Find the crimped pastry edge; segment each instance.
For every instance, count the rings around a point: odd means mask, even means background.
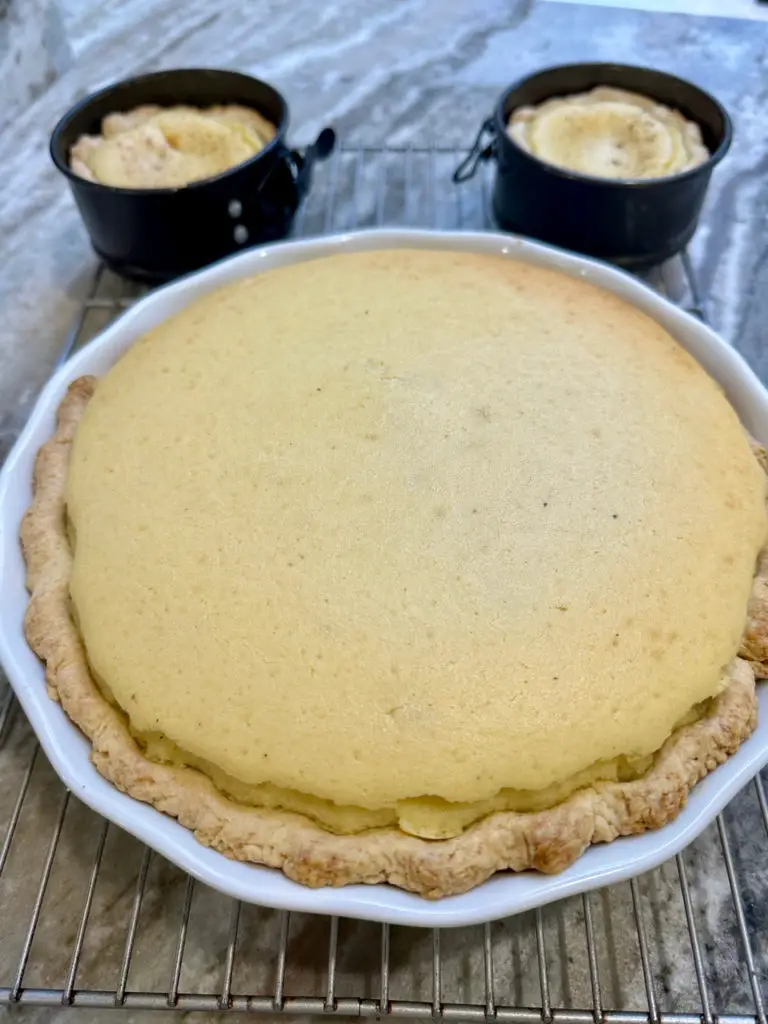
[[[22,521],[21,534],[30,598],[24,624],[27,641],[45,665],[47,690],[92,743],[92,760],[98,771],[121,791],[177,819],[203,843],[230,858],[281,869],[289,878],[311,887],[385,882],[433,899],[466,892],[499,871],[532,869],[553,874],[572,864],[590,845],[661,827],[679,814],[693,785],[736,751],[756,726],[755,675],[768,675],[768,552],[761,555],[748,608],[747,625],[740,652],[729,668],[729,683],[701,720],[676,730],[661,748],[651,769],[638,780],[621,783],[603,782],[579,791],[555,807],[537,813],[496,812],[452,839],[434,841],[415,838],[393,827],[347,836],[331,834],[301,814],[244,806],[224,796],[205,775],[192,768],[161,765],[147,759],[129,733],[125,716],[105,699],[89,672],[83,644],[70,612],[69,585],[72,557],[65,521],[65,487],[70,447],[80,418],[95,389],[96,377],[86,376],[73,381],[59,407],[55,434],[39,450],[34,469],[34,499]],[[768,473],[765,451],[755,444],[755,455]]]

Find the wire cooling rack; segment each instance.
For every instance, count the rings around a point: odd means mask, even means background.
[[[642,878],[489,925],[440,932],[271,911],[237,903],[203,886],[79,803],[56,779],[10,691],[0,692],[0,1006],[19,1004],[18,1019],[27,1019],[24,1007],[110,1008],[118,1015],[142,1009],[192,1012],[193,1019],[215,1019],[227,1013],[351,1016],[547,1024],[765,1024],[768,995],[768,803],[765,779],[756,778],[690,849]],[[489,167],[460,189],[449,178],[461,154],[436,148],[342,149],[321,170],[295,228],[301,236],[380,224],[455,229],[489,229]],[[61,361],[84,344],[142,292],[99,266],[75,323],[62,345]],[[649,275],[648,282],[700,317],[706,313],[686,254]]]

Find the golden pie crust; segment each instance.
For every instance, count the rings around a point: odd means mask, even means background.
[[[352,835],[333,835],[300,814],[242,806],[224,796],[205,775],[191,768],[166,766],[148,760],[130,734],[125,715],[106,700],[89,671],[84,647],[70,610],[69,583],[72,560],[65,515],[65,485],[71,443],[79,421],[95,388],[95,378],[83,377],[73,382],[59,409],[56,433],[39,451],[34,474],[34,500],[23,521],[21,535],[31,597],[24,625],[29,644],[45,663],[48,691],[92,743],[92,760],[99,772],[124,792],[177,819],[202,842],[229,857],[282,869],[287,876],[308,886],[387,882],[432,899],[465,892],[499,871],[533,869],[547,873],[559,872],[575,861],[590,845],[663,826],[679,813],[692,786],[736,751],[756,725],[755,677],[768,675],[768,556],[762,555],[755,577],[741,650],[728,669],[728,685],[708,703],[703,718],[677,729],[664,744],[647,773],[633,782],[601,782],[579,791],[554,808],[534,813],[498,812],[476,823],[457,837],[435,842],[408,835],[393,827]],[[768,473],[765,452],[755,445],[755,455]]]

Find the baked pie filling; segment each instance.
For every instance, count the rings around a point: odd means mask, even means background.
[[[415,249],[337,255],[250,277],[199,299],[134,345],[100,381],[78,381],[62,412],[57,444],[40,455],[34,504],[23,534],[33,596],[26,624],[31,645],[47,660],[49,687],[93,741],[96,765],[118,786],[174,815],[228,855],[278,866],[309,885],[388,880],[431,896],[466,890],[499,868],[558,870],[590,844],[669,821],[696,780],[731,753],[755,726],[754,671],[764,660],[762,574],[755,569],[766,538],[766,476],[729,402],[704,370],[655,322],[609,293],[552,271],[497,257]]]
[[[688,120],[678,111],[640,94],[607,86],[599,86],[586,92],[551,98],[537,105],[520,107],[512,112],[507,127],[508,136],[524,149],[549,164],[591,176],[617,180],[629,180],[661,178],[681,173],[703,164],[710,156],[698,124]]]
[[[73,172],[86,179],[115,187],[139,189],[177,188],[218,175],[250,159],[267,146],[275,136],[275,126],[253,109],[236,104],[216,105],[202,109],[180,104],[169,108],[147,103],[130,111],[110,114],[103,118],[99,135],[81,135],[70,150],[70,166]]]

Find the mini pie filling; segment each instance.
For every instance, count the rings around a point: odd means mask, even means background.
[[[248,278],[200,298],[131,347],[97,385],[76,431],[65,486],[73,545],[70,599],[93,674],[150,761],[196,767],[237,803],[296,811],[338,834],[388,826],[427,839],[451,838],[494,810],[541,811],[598,782],[641,778],[673,730],[708,713],[740,647],[757,558],[766,541],[765,478],[732,407],[706,372],[655,322],[606,291],[546,269],[498,257],[420,250],[395,250],[331,256]]]
[[[216,105],[205,108],[177,105],[170,107],[147,104],[126,112],[109,114],[104,118],[98,135],[81,135],[70,151],[70,168],[81,177],[109,186],[140,189],[177,188],[218,175],[249,159],[262,150],[275,137],[275,127],[255,110],[236,104]]]
[[[508,134],[519,146],[548,163],[570,170],[598,177],[621,180],[660,178],[683,172],[704,163],[709,157],[699,125],[654,99],[630,91],[599,85],[589,91],[549,99],[534,106],[520,107],[513,111],[507,125]]]

